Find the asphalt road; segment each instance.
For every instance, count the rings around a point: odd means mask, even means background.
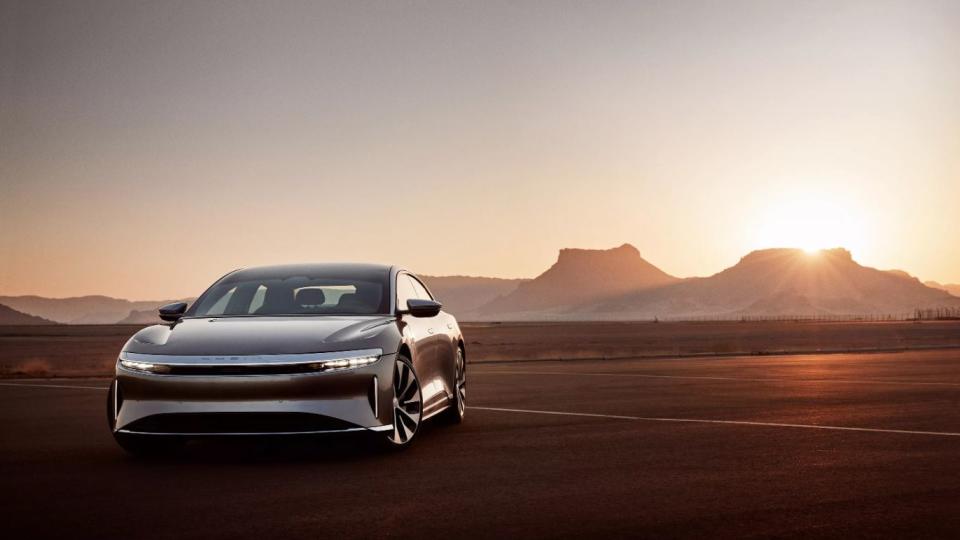
[[[913,353],[478,365],[469,368],[469,409],[466,424],[456,427],[428,426],[407,452],[382,454],[364,448],[360,440],[203,442],[160,461],[129,458],[114,444],[105,426],[103,380],[0,381],[0,509],[5,537],[261,538],[406,537],[501,537],[646,536],[650,537],[825,536],[957,537],[960,533],[960,350]]]

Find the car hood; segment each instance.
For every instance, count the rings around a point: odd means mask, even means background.
[[[385,353],[396,352],[399,340],[392,337],[396,330],[395,318],[380,316],[337,316],[293,317],[241,317],[184,319],[173,325],[156,325],[142,329],[127,342],[123,351],[146,354],[183,355],[257,355],[290,354],[380,348]]]

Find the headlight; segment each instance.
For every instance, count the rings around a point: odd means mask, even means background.
[[[376,362],[380,359],[378,355],[356,357],[330,360],[312,363],[311,366],[318,371],[325,371],[347,369],[351,369],[365,366]]]
[[[119,363],[123,368],[134,371],[154,373],[162,374],[171,372],[171,368],[167,365],[151,363],[152,362],[137,361],[121,358]]]

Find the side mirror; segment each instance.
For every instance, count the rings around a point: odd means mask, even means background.
[[[181,318],[188,306],[188,304],[184,302],[176,302],[163,306],[159,308],[159,315],[162,320],[171,322],[175,322]]]
[[[441,311],[442,304],[436,301],[419,299],[408,299],[407,304],[408,312],[415,317],[432,317],[437,315]]]

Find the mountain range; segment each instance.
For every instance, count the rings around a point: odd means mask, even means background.
[[[0,325],[49,325],[55,323],[46,319],[18,311],[4,305],[0,305]]]
[[[810,253],[797,249],[767,249],[751,252],[733,266],[709,277],[680,278],[670,275],[644,259],[634,246],[627,244],[608,250],[562,249],[553,265],[534,279],[509,279],[463,276],[420,276],[446,309],[464,321],[523,320],[631,320],[758,317],[786,317],[907,316],[917,309],[960,308],[960,286],[926,282],[899,270],[879,270],[858,264],[847,250],[839,248]],[[0,297],[0,304],[27,315],[68,324],[148,324],[157,320],[156,307],[172,301],[131,301],[101,296],[56,299],[34,296]]]
[[[742,258],[737,264],[710,277],[688,279],[671,285],[634,292],[609,301],[580,307],[578,311],[606,315],[601,318],[619,318],[636,319],[664,317],[811,316],[904,315],[917,308],[960,307],[960,299],[944,291],[928,287],[915,278],[904,273],[879,270],[863,266],[854,261],[849,251],[838,248],[811,253],[797,249],[768,249],[753,252]]]
[[[49,298],[30,295],[28,296],[0,296],[0,304],[20,312],[40,317],[57,323],[74,324],[114,324],[126,318],[136,311],[144,311],[152,314],[149,322],[156,320],[155,312],[158,306],[177,301],[175,300],[143,301],[133,301],[98,295],[64,298]]]

